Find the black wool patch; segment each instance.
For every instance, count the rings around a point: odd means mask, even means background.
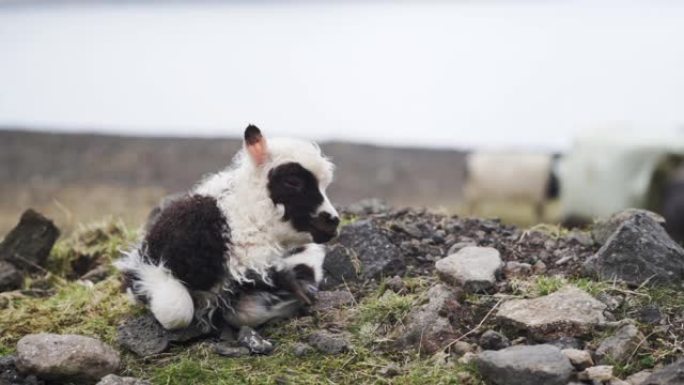
[[[268,188],[272,201],[276,204],[282,204],[285,209],[284,220],[290,221],[292,225],[296,230],[304,232],[310,232],[314,230],[311,223],[312,217],[320,205],[323,203],[324,199],[319,189],[317,178],[308,170],[298,163],[291,162],[279,166],[270,171],[268,177]]]
[[[195,290],[208,290],[220,282],[224,278],[226,271],[226,263],[225,256],[230,239],[226,239],[224,230],[227,226],[226,219],[218,207],[215,198],[198,195],[191,195],[173,202],[160,213],[158,218],[147,234],[145,242],[149,259],[154,263],[162,261],[175,277],[184,282],[188,288]]]

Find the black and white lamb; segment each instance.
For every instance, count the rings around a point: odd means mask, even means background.
[[[187,327],[194,320],[206,326],[213,326],[218,318],[235,327],[260,325],[273,319],[291,316],[310,301],[322,278],[322,266],[325,253],[322,244],[336,236],[340,217],[326,195],[326,189],[332,180],[334,167],[314,142],[280,138],[267,141],[257,127],[250,125],[244,132],[244,146],[227,169],[206,178],[185,195],[167,204],[148,228],[142,241],[114,264],[122,273],[129,293],[137,300],[147,305],[161,325],[167,329]]]

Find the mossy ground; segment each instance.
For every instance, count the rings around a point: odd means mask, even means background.
[[[426,301],[426,292],[436,281],[435,277],[405,278],[405,290],[398,294],[388,289],[384,283],[369,288],[356,298],[357,302],[344,308],[294,319],[269,326],[262,333],[276,344],[275,352],[268,356],[253,356],[241,358],[225,358],[215,354],[209,341],[173,347],[169,352],[143,359],[124,351],[122,374],[148,379],[154,384],[466,384],[482,384],[473,368],[459,364],[447,353],[438,353],[432,356],[420,356],[414,352],[390,352],[383,348],[387,342],[388,331],[402,322],[410,311]],[[124,319],[144,310],[131,304],[121,291],[118,277],[114,274],[92,286],[71,279],[76,261],[87,257],[108,265],[136,236],[135,231],[128,230],[117,221],[106,221],[96,225],[84,227],[56,245],[49,260],[48,271],[26,280],[25,289],[48,286],[53,295],[38,297],[14,292],[0,294],[0,355],[13,353],[18,340],[26,334],[42,332],[71,333],[93,336],[116,346],[116,328]],[[641,323],[637,325],[647,338],[626,362],[615,363],[618,375],[623,376],[681,356],[684,333],[684,292],[675,288],[645,288],[631,289],[609,282],[597,282],[584,278],[553,276],[533,276],[525,279],[509,280],[509,294],[525,297],[535,297],[551,293],[568,284],[576,285],[595,296],[606,294],[623,297],[624,301],[614,312],[616,319],[637,318],[637,312],[646,305],[655,305],[663,315],[663,322],[656,325]],[[339,355],[324,355],[317,353],[301,357],[294,356],[292,345],[304,341],[311,332],[322,328],[338,330],[349,334],[354,349]],[[463,300],[463,333],[475,327],[499,299],[493,295],[471,295]],[[608,332],[598,331],[588,338],[588,344],[595,347]],[[386,369],[391,366],[398,368],[393,375],[388,375]],[[467,340],[475,343],[478,333],[474,333]],[[494,327],[490,318],[484,327]]]

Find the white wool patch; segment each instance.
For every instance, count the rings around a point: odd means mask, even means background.
[[[321,245],[312,243],[305,246],[305,248],[303,252],[288,257],[282,262],[289,268],[302,264],[310,267],[314,272],[314,277],[317,285],[320,283],[323,277],[323,265],[325,257],[325,247]]]
[[[171,272],[162,265],[148,264],[141,255],[140,250],[137,248],[129,252],[125,253],[124,257],[114,263],[119,270],[132,273],[137,277],[134,283],[133,291],[148,298],[150,309],[156,318],[165,329],[171,330],[189,326],[192,321],[194,313],[194,307],[192,299],[186,287],[177,279],[173,276]]]

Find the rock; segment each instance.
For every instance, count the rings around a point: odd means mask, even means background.
[[[118,343],[122,346],[138,355],[143,357],[161,353],[165,351],[169,346],[169,340],[167,332],[151,314],[147,313],[143,315],[126,321],[118,327]]]
[[[446,346],[450,341],[456,337],[452,326],[448,319],[440,314],[443,308],[456,301],[456,291],[453,289],[443,284],[438,284],[429,289],[427,296],[429,302],[409,312],[404,321],[397,331],[396,343],[398,350],[403,350],[410,347],[419,347],[422,352],[431,354],[440,350]]]
[[[98,380],[104,376],[118,370],[120,363],[119,353],[104,343],[94,338],[77,335],[44,334],[26,335],[18,341],[17,348],[16,366],[20,372],[34,374],[43,379],[55,381],[89,382]]]
[[[109,374],[100,380],[96,385],[150,385],[150,382],[131,377],[121,377],[113,374]]]
[[[651,284],[684,284],[684,249],[670,238],[663,227],[648,214],[638,213],[621,224],[598,251],[584,263],[585,272],[606,281],[620,280],[632,286],[638,286],[647,281]]]
[[[468,241],[463,241],[453,244],[449,249],[447,253],[447,255],[451,255],[456,253],[462,249],[466,247],[476,247],[477,245],[476,241],[472,240],[466,240]]]
[[[505,263],[503,270],[504,276],[507,278],[518,277],[522,277],[530,275],[532,271],[532,265],[526,263],[522,263],[515,261],[510,261]]]
[[[234,358],[246,356],[250,355],[250,349],[246,347],[242,346],[235,346],[230,343],[226,342],[220,342],[213,345],[214,352],[222,356]]]
[[[620,379],[614,377],[614,378],[611,379],[605,384],[610,385],[630,385],[628,382],[620,380]]]
[[[643,383],[643,385],[684,385],[684,359],[680,359],[676,362],[654,371]]]
[[[343,336],[338,334],[334,334],[324,331],[318,331],[309,336],[308,341],[310,345],[322,353],[334,355],[342,353],[351,349],[351,345],[347,339]]]
[[[609,237],[625,222],[637,216],[647,216],[660,226],[664,226],[666,220],[660,215],[650,211],[641,209],[634,209],[632,208],[624,210],[613,215],[606,220],[598,220],[592,227],[591,234],[595,242],[600,245],[605,244]]]
[[[354,303],[354,296],[347,290],[338,290],[334,291],[321,291],[315,294],[315,301],[312,307],[313,310],[318,311],[325,311],[346,306]]]
[[[0,384],[5,385],[45,385],[45,382],[39,379],[33,374],[24,375],[19,373],[15,365],[16,360],[14,356],[5,356],[0,358]]]
[[[366,215],[380,213],[389,210],[390,206],[384,200],[376,198],[370,198],[368,199],[364,199],[357,202],[351,204],[346,207],[345,211],[353,215]]]
[[[319,286],[321,290],[328,290],[336,287],[342,284],[357,281],[359,273],[358,261],[351,251],[342,245],[337,244],[329,247],[323,263],[324,277]]]
[[[0,260],[0,292],[15,290],[21,288],[23,281],[24,275],[12,264],[6,261]]]
[[[639,372],[638,372],[629,376],[626,378],[626,382],[631,385],[645,385],[646,383],[647,378],[653,373],[651,370],[644,370]]]
[[[272,343],[259,335],[256,331],[249,327],[245,326],[240,328],[237,339],[239,345],[243,347],[248,348],[251,353],[258,354],[268,354],[272,352],[274,348]]]
[[[403,280],[398,276],[396,275],[386,281],[386,284],[389,289],[396,293],[400,293],[404,290],[406,285],[405,284]]]
[[[590,367],[586,369],[582,372],[578,373],[578,379],[585,381],[596,381],[600,383],[610,381],[613,377],[613,366],[605,365],[596,366]]]
[[[523,345],[510,347],[499,351],[485,351],[479,354],[475,361],[481,375],[488,384],[499,385],[566,385],[574,370],[568,358],[557,348],[549,345]]]
[[[479,341],[479,345],[485,350],[500,350],[509,347],[511,344],[509,339],[503,335],[493,330],[488,330],[481,335]]]
[[[578,370],[583,370],[594,365],[593,360],[589,351],[576,349],[563,349],[562,352]]]
[[[576,349],[580,350],[584,347],[584,343],[581,339],[573,337],[561,336],[560,338],[554,339],[547,342],[546,343],[557,347],[562,350],[569,349]]]
[[[467,353],[471,353],[475,351],[475,347],[471,344],[467,342],[463,341],[456,341],[451,347],[452,352],[457,356],[462,356],[466,354]]]
[[[338,237],[337,242],[345,248],[351,251],[352,255],[356,255],[361,264],[361,273],[364,278],[371,279],[398,274],[403,274],[406,268],[401,250],[391,242],[386,230],[382,229],[371,220],[367,219],[357,221],[342,228]],[[324,268],[327,273],[335,273],[328,267],[324,261]]]
[[[19,222],[6,236],[0,245],[0,260],[5,260],[10,262],[20,269],[31,271],[37,270],[37,266],[43,266],[48,257],[51,250],[60,233],[58,229],[53,222],[34,210],[28,209],[22,215]]]
[[[619,295],[615,296],[607,294],[604,292],[597,294],[597,299],[602,302],[606,305],[609,311],[614,311],[618,309],[624,302],[624,297]]]
[[[497,314],[498,319],[503,323],[509,324],[520,329],[527,330],[534,338],[546,341],[563,336],[579,336],[587,334],[593,327],[605,322],[604,311],[606,306],[585,292],[573,286],[567,286],[556,292],[542,297],[531,299],[518,299],[505,302],[500,307]]]
[[[630,357],[644,337],[635,325],[628,324],[621,327],[614,335],[603,340],[597,349],[595,353],[599,363],[603,364],[612,363],[624,363]]]
[[[476,360],[477,356],[475,353],[470,352],[466,352],[463,356],[458,359],[458,363],[462,365],[469,365]]]
[[[646,305],[639,310],[637,316],[636,315],[637,320],[643,323],[652,324],[659,324],[662,319],[662,314],[659,308],[655,305]]]
[[[310,354],[314,351],[313,347],[308,344],[304,343],[297,343],[292,347],[292,351],[294,355],[298,357],[302,357]]]
[[[185,328],[167,331],[165,329],[169,342],[176,343],[184,343],[196,340],[207,336],[211,334],[211,330],[206,330],[201,327],[196,323],[193,322],[192,324]]]
[[[534,273],[537,274],[544,274],[542,273],[546,272],[547,268],[546,264],[542,261],[540,260],[536,262],[535,263],[532,267]]]
[[[492,287],[496,281],[496,273],[502,267],[502,263],[499,252],[495,249],[490,247],[465,247],[456,253],[437,261],[435,265],[439,277],[445,282],[463,287],[467,292],[480,292],[488,289]]]
[[[583,231],[576,230],[572,230],[565,238],[568,242],[575,242],[585,247],[590,247],[594,245],[594,240],[591,233]]]

